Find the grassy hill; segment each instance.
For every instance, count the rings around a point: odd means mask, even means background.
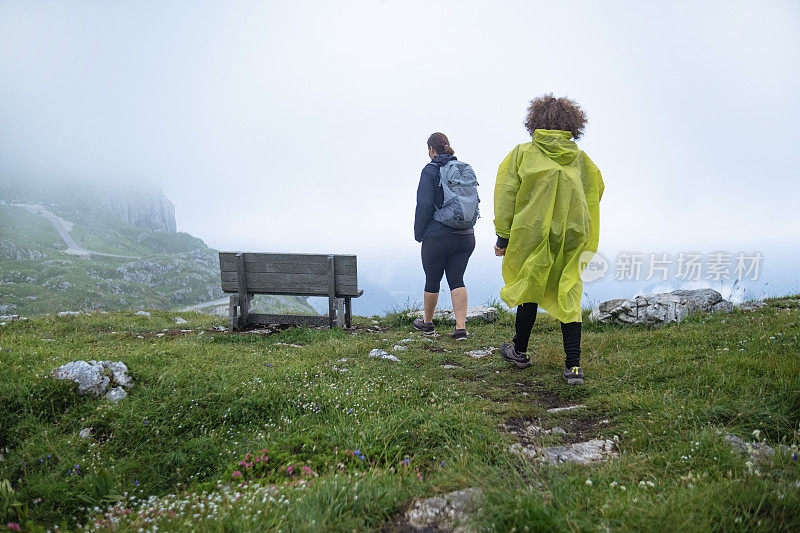
[[[510,367],[496,353],[476,360],[465,352],[498,345],[512,336],[514,316],[503,312],[496,323],[470,326],[470,339],[460,343],[444,335],[430,340],[413,331],[403,315],[357,319],[353,331],[292,328],[270,336],[215,331],[224,321],[195,313],[180,314],[190,322],[175,330],[174,313],[154,312],[150,319],[128,312],[40,318],[0,326],[0,480],[9,480],[12,490],[0,491],[0,521],[19,521],[31,528],[143,530],[229,531],[404,530],[403,514],[412,501],[469,487],[481,488],[485,499],[470,517],[479,529],[490,531],[797,531],[800,527],[800,466],[797,461],[800,417],[800,298],[770,300],[762,310],[721,315],[696,315],[679,324],[656,329],[586,324],[583,337],[585,386],[569,388],[558,378],[563,362],[559,324],[546,315],[536,323],[532,345],[534,365],[525,371]],[[127,398],[116,404],[76,393],[74,386],[46,377],[54,367],[75,359],[122,360],[136,381]],[[521,438],[508,429],[534,425],[549,431],[527,434],[531,445],[544,446],[602,438],[613,439],[619,457],[593,465],[546,465],[508,452]],[[726,433],[778,449],[773,458],[758,463],[728,445]],[[367,356],[374,347],[397,354],[400,363]],[[405,352],[392,348],[401,339],[411,339]],[[556,412],[547,409],[576,405],[586,407]],[[90,438],[78,436],[90,427]]]
[[[5,196],[0,204],[0,314],[18,314],[27,316],[71,310],[118,310],[136,308],[176,309],[221,298],[217,252],[207,247],[203,241],[186,233],[148,230],[125,222],[112,214],[88,203],[71,200],[67,203],[57,201],[37,202],[28,195]],[[82,256],[65,253],[66,244],[49,219],[16,204],[41,206],[69,223],[69,233],[78,245],[97,254]],[[263,297],[256,300],[256,311],[315,313],[304,297]],[[124,257],[103,256],[99,254],[111,254]]]

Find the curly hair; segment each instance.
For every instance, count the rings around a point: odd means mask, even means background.
[[[570,131],[573,138],[577,140],[582,136],[587,120],[586,115],[577,102],[566,97],[557,98],[551,92],[531,100],[524,123],[531,136],[536,129],[544,129]]]

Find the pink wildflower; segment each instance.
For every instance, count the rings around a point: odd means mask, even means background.
[[[7,525],[8,529],[12,530],[13,531],[17,531],[17,532],[21,531],[21,528],[19,524],[14,522],[9,522]]]
[[[232,477],[241,477],[242,475],[242,474],[239,470],[233,472]]]

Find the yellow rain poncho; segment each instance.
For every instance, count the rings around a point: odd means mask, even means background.
[[[571,133],[567,131],[536,129],[531,142],[519,145],[504,159],[499,168],[494,197],[495,227],[498,236],[510,239],[501,268],[505,284],[499,295],[510,308],[531,301],[562,322],[581,322],[581,298],[583,286],[580,275],[590,254],[580,255],[584,252],[596,252],[599,238],[599,202],[603,194],[604,184],[599,170],[571,139]]]

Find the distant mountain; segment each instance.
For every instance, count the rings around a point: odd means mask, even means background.
[[[210,311],[221,312],[220,299],[225,297],[220,288],[217,252],[209,247],[200,239],[183,232],[177,234],[173,204],[159,190],[147,189],[110,190],[97,186],[69,187],[29,187],[0,184],[0,314],[32,315],[70,310],[115,310],[146,307],[167,309],[202,308],[205,301]],[[315,313],[305,297],[257,297],[255,309],[272,312]]]

